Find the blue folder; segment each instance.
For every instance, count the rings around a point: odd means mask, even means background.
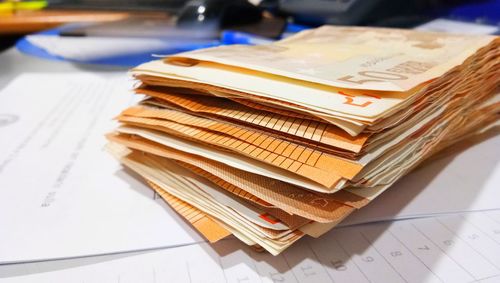
[[[220,40],[215,40],[204,43],[186,41],[185,44],[179,44],[177,43],[173,46],[167,49],[155,50],[149,50],[146,52],[122,55],[97,59],[95,60],[78,60],[63,58],[63,57],[51,54],[44,49],[33,44],[25,37],[24,37],[15,44],[18,50],[26,54],[46,59],[66,61],[89,64],[98,64],[131,67],[149,61],[153,60],[152,54],[172,54],[196,49],[216,46],[221,44]],[[67,26],[57,28],[44,31],[36,34],[42,35],[58,36],[63,29],[67,28]]]

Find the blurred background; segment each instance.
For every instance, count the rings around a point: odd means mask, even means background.
[[[14,47],[26,54],[52,60],[64,60],[83,63],[128,66],[132,66],[151,59],[153,54],[166,55],[183,51],[225,44],[255,44],[271,42],[305,29],[325,24],[342,25],[397,27],[402,28],[418,28],[422,26],[430,30],[450,29],[465,30],[460,24],[474,24],[477,29],[484,29],[484,33],[498,33],[500,0],[476,1],[452,0],[289,0],[73,0],[34,0],[30,1],[2,0],[0,4],[0,51]]]

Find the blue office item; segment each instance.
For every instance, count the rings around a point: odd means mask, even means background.
[[[246,44],[251,45],[266,44],[274,42],[275,40],[268,38],[258,36],[248,33],[230,30],[226,30],[221,33],[221,42],[226,45],[233,44]],[[306,30],[312,27],[292,23],[288,23],[280,38],[285,38],[294,34],[301,31]]]
[[[285,29],[280,37],[280,39],[282,39],[290,36],[293,35],[298,32],[312,28],[313,27],[298,24],[292,23],[288,23]]]
[[[257,36],[247,33],[235,31],[227,30],[221,33],[221,42],[226,45],[235,44],[255,45],[262,44],[266,44],[274,42],[274,40],[267,38]]]
[[[29,55],[46,59],[55,60],[65,60],[64,58],[50,54],[45,50],[44,49],[34,45],[29,42],[26,38],[27,37],[22,37],[16,44],[16,48],[20,51],[28,55]],[[58,36],[59,34],[59,30],[57,29],[51,29],[53,30],[49,30],[38,33],[39,34],[41,34],[53,36]]]
[[[453,19],[471,22],[500,26],[500,0],[490,0],[486,1],[470,1],[458,6],[454,7],[447,12],[447,17]]]
[[[26,54],[52,60],[63,60],[78,63],[111,65],[129,67],[135,66],[142,63],[153,60],[155,58],[151,54],[160,54],[165,55],[188,51],[196,49],[211,47],[216,46],[221,44],[219,40],[212,40],[201,42],[194,42],[187,40],[174,42],[166,47],[158,50],[150,50],[128,54],[122,54],[114,56],[85,60],[72,59],[52,54],[43,48],[32,44],[25,36],[16,43],[17,49]],[[38,35],[54,36],[58,37],[60,33],[64,28],[56,28],[38,33]]]
[[[288,23],[285,29],[284,33],[295,33],[312,28],[311,26],[302,25],[294,23]]]

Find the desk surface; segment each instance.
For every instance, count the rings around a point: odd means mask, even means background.
[[[80,22],[105,22],[121,20],[136,17],[159,18],[163,19],[168,16],[163,12],[135,12],[97,11],[63,10],[41,10],[39,11],[19,11],[13,14],[0,16],[0,34],[22,34],[31,33],[47,29],[53,28],[62,24]]]
[[[80,72],[85,71],[103,74],[107,72],[118,71],[126,71],[126,68],[122,68],[79,64],[57,61],[48,61],[40,58],[30,57],[20,53],[16,49],[12,48],[0,54],[0,65],[2,68],[0,74],[0,88],[3,88],[11,79],[20,74],[27,72],[57,73],[62,72],[66,73],[71,72]],[[135,268],[141,268],[151,270],[150,265],[145,264],[142,256],[148,257],[148,253],[154,252],[137,252],[135,253],[119,254],[93,257],[36,263],[31,263],[4,265],[0,265],[0,279],[13,276],[63,270],[70,267],[80,268],[86,266],[90,268],[94,265],[99,267],[99,263],[106,267],[106,262],[116,261],[120,263],[120,259],[131,258],[138,255],[138,260],[132,262],[134,267],[130,269],[129,265],[120,265],[118,270],[135,270]],[[455,252],[452,256],[456,257],[458,262],[475,263],[469,267],[473,270],[480,270],[477,272],[483,272],[483,265],[479,262],[468,260],[466,253],[459,253]],[[322,264],[317,259],[312,261],[308,258],[309,254],[302,252],[297,258],[295,265],[299,271],[302,268],[310,268],[307,266],[301,266],[300,263],[304,262],[308,264]],[[453,241],[460,242],[462,249],[470,249],[469,244],[464,242],[462,239],[467,239],[468,234],[457,230],[457,235],[453,236]],[[440,264],[439,260],[449,258],[440,254],[432,258],[432,267],[437,268],[446,265]],[[496,246],[491,245],[492,249],[483,249],[494,257],[498,259],[498,253],[496,253],[500,248]],[[369,245],[365,244],[366,248],[361,249],[363,253],[359,256],[365,256],[371,253],[377,255],[377,251],[373,249],[369,249]],[[238,266],[245,265],[242,259],[240,263],[238,258],[232,258],[239,261],[235,263],[229,262],[230,265]],[[451,235],[450,229],[443,226],[441,230],[448,236]],[[179,252],[175,257],[176,261],[182,259],[183,253]],[[382,240],[375,243],[375,240],[370,240],[375,245],[379,244],[386,238],[376,236]],[[472,229],[478,229],[473,227],[466,231],[468,233],[479,233]],[[157,252],[160,253],[166,252],[170,259],[174,258],[167,250]],[[97,275],[100,269],[97,268],[90,270]],[[498,282],[499,277],[495,277],[490,282]],[[492,236],[488,236],[493,238],[494,227],[490,227]],[[457,223],[456,220],[461,218],[450,218],[454,221],[450,224]],[[453,264],[458,265],[454,261],[448,260],[449,265]],[[89,274],[89,269],[82,269],[82,272]],[[356,257],[354,255],[348,257],[356,261]],[[500,222],[500,217],[496,222],[497,227]],[[381,227],[370,226],[371,231],[375,231],[371,228]],[[426,227],[432,228],[436,226],[427,225]],[[437,229],[429,229],[431,233]],[[217,254],[223,255],[227,253],[222,252]],[[163,269],[168,271],[168,265]],[[489,239],[486,235],[482,239]],[[210,260],[205,254],[205,259]],[[316,240],[315,243],[322,243]],[[393,242],[398,245],[400,242]],[[378,258],[383,259],[379,254]],[[383,226],[381,230],[386,230]],[[410,243],[415,242],[410,239]],[[386,262],[381,260],[376,262]],[[423,265],[421,270],[425,270]],[[242,270],[236,268],[232,270]],[[227,257],[225,262],[228,263]],[[500,214],[496,214],[498,218]],[[422,224],[430,224],[426,222]],[[441,235],[436,235],[436,238]],[[464,172],[459,170],[457,172]],[[426,273],[419,273],[425,275]],[[409,252],[404,254],[410,254]],[[393,248],[393,246],[388,247]]]

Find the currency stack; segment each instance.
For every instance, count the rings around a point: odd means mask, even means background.
[[[489,131],[498,129],[500,113],[500,38],[492,36],[469,36],[395,29],[326,26],[302,32],[271,44],[256,46],[231,45],[178,54],[140,65],[130,71],[138,82],[135,92],[145,97],[140,103],[124,110],[117,118],[121,126],[107,136],[109,140],[108,150],[145,180],[159,195],[211,242],[233,235],[245,243],[276,255],[306,235],[318,237],[334,227],[356,210],[361,209],[402,177],[431,156],[461,140]]]

